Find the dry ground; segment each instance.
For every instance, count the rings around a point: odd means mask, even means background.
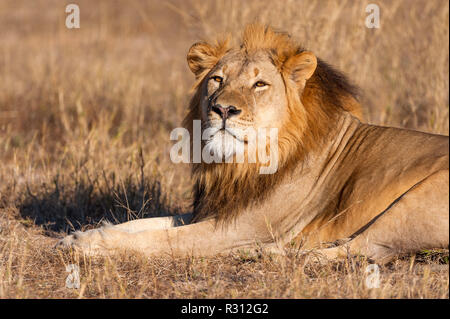
[[[118,297],[183,298],[246,298],[449,298],[448,252],[427,251],[415,256],[407,256],[381,268],[381,284],[379,289],[368,289],[365,284],[367,260],[354,258],[321,266],[314,261],[314,256],[291,256],[275,259],[265,255],[255,258],[238,255],[194,259],[152,258],[131,254],[107,258],[85,259],[51,249],[56,239],[72,229],[92,227],[103,219],[119,222],[142,217],[172,214],[189,210],[191,182],[187,166],[171,164],[168,153],[170,148],[169,132],[180,124],[185,112],[193,77],[186,66],[185,55],[191,44],[224,31],[235,33],[246,23],[258,20],[290,32],[316,54],[345,72],[363,91],[362,101],[368,122],[398,126],[445,134],[449,132],[449,51],[449,6],[446,0],[417,1],[413,0],[377,1],[381,8],[381,29],[368,29],[364,27],[366,1],[195,1],[71,1],[79,4],[81,12],[81,27],[78,31],[65,29],[65,2],[56,0],[34,1],[2,0],[0,4],[0,298]],[[81,270],[81,289],[65,288],[67,264],[78,264]]]

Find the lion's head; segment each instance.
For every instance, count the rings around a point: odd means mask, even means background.
[[[233,45],[230,37],[212,44],[204,42],[194,44],[190,49],[187,58],[189,66],[196,78],[195,91],[185,123],[192,133],[193,120],[202,120],[202,131],[209,129],[211,135],[205,142],[206,147],[226,158],[234,155],[235,148],[229,147],[229,143],[240,145],[247,150],[250,146],[242,132],[247,129],[276,128],[278,132],[278,170],[272,175],[260,175],[258,169],[261,163],[200,163],[194,164],[193,174],[196,179],[194,210],[195,219],[199,220],[209,217],[215,217],[219,220],[229,220],[249,205],[258,203],[292,167],[320,145],[333,125],[338,114],[347,111],[361,117],[360,107],[356,99],[356,89],[350,85],[343,75],[333,69],[310,52],[306,51],[285,33],[276,32],[269,27],[256,24],[246,26],[240,43]]]

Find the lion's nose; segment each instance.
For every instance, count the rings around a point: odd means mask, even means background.
[[[235,115],[237,115],[241,113],[241,110],[237,109],[235,106],[231,105],[224,107],[223,106],[219,104],[214,104],[216,105],[212,106],[212,111],[213,111],[219,115],[223,120],[225,120]]]

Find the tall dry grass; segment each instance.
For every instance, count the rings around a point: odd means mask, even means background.
[[[449,6],[446,0],[421,1],[417,0],[377,1],[381,9],[381,29],[368,29],[364,26],[366,1],[271,1],[267,0],[167,1],[76,1],[81,10],[81,29],[71,31],[64,26],[66,1],[50,0],[43,1],[5,0],[0,2],[0,297],[212,297],[448,297],[448,253],[432,259],[421,257],[418,268],[408,258],[383,269],[385,287],[381,290],[370,291],[363,287],[364,261],[352,260],[323,267],[292,257],[276,262],[267,257],[249,261],[238,256],[220,257],[203,260],[150,260],[134,255],[102,260],[77,261],[74,256],[60,255],[50,249],[54,237],[72,229],[91,227],[104,218],[119,222],[134,218],[171,214],[189,210],[191,181],[188,167],[171,163],[169,157],[169,132],[180,124],[185,113],[193,78],[186,65],[185,56],[189,46],[200,39],[210,39],[223,32],[238,34],[247,22],[259,21],[289,32],[317,55],[345,72],[363,91],[362,101],[367,120],[372,123],[405,127],[446,134],[449,130],[449,39]],[[71,261],[83,264],[82,291],[71,291],[64,288],[65,265]]]

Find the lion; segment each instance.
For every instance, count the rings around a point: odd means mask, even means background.
[[[194,92],[184,124],[192,134],[194,120],[202,121],[202,130],[213,129],[219,137],[239,141],[248,153],[252,144],[232,130],[250,128],[276,128],[278,132],[278,151],[275,156],[279,166],[274,174],[260,174],[261,161],[194,163],[192,173],[195,183],[193,194],[193,212],[178,216],[141,219],[69,235],[59,242],[59,246],[76,248],[91,254],[103,254],[119,249],[138,251],[150,256],[169,254],[173,256],[205,256],[232,252],[238,250],[280,252],[296,248],[300,252],[317,251],[321,256],[332,259],[351,255],[361,255],[379,262],[386,262],[399,255],[434,248],[449,248],[449,137],[397,128],[364,124],[357,88],[341,73],[305,49],[287,34],[259,24],[251,24],[246,27],[239,42],[227,37],[214,43],[200,42],[193,45],[187,55],[188,66],[195,76]],[[217,142],[216,135],[204,142],[212,151],[227,146]]]

